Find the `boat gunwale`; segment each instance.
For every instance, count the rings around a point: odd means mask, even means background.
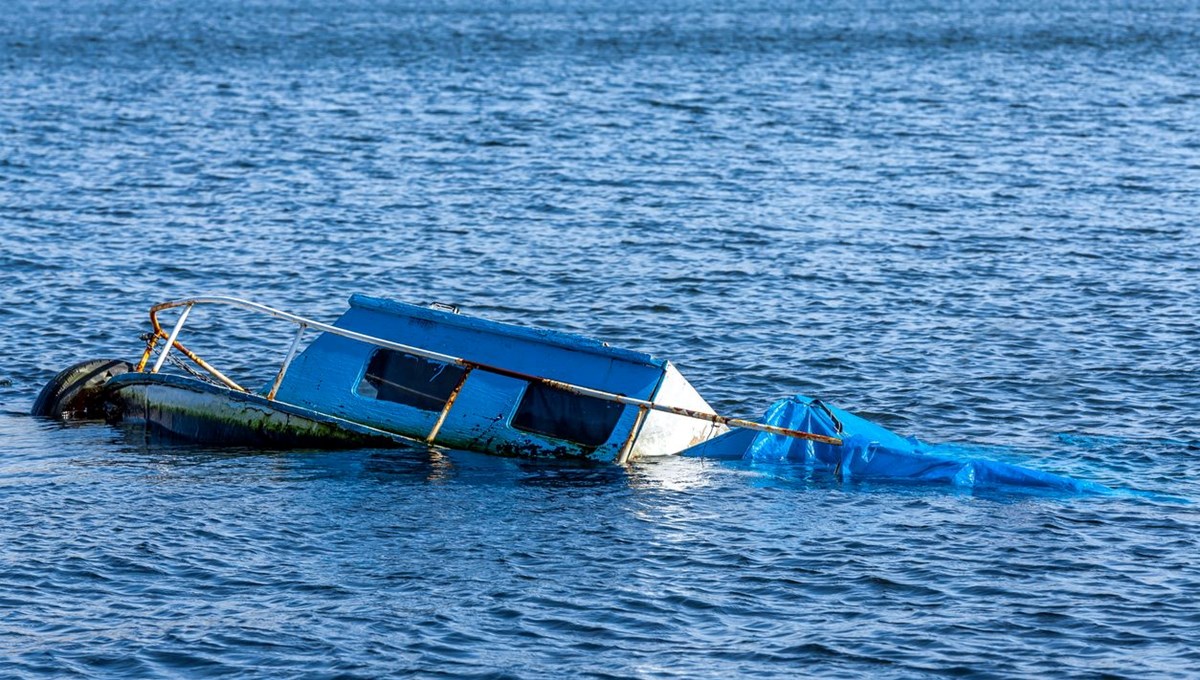
[[[183,375],[131,372],[112,377],[104,388],[110,392],[119,392],[124,388],[140,385],[153,386],[162,386],[206,394],[218,395],[253,407],[272,410],[285,415],[300,417],[319,423],[339,427],[353,434],[390,440],[398,444],[417,446],[429,446],[429,444],[408,435],[376,427],[288,402],[275,399],[268,400],[264,395],[248,392],[240,392],[222,385]]]

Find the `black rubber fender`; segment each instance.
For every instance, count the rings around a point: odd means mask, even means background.
[[[133,365],[125,361],[112,359],[92,359],[75,364],[60,372],[45,385],[35,401],[31,410],[32,415],[47,417],[60,420],[101,418],[105,417],[104,396],[104,385],[114,376],[133,371]]]

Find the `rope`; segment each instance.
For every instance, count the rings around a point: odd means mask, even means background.
[[[205,374],[197,370],[181,359],[178,353],[170,353],[167,357],[167,362],[175,366],[190,375],[208,384],[225,387],[222,383]],[[140,337],[147,342],[147,349],[150,353],[150,356],[156,356],[162,353],[162,348],[165,344],[160,347],[157,343],[158,336],[152,333],[146,333]]]

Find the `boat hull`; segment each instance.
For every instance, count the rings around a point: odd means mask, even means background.
[[[204,444],[235,445],[276,448],[351,448],[369,446],[400,446],[417,443],[402,436],[363,426],[335,417],[192,379],[166,375],[130,373],[112,378],[107,386],[112,419],[133,426],[143,426],[156,435]]]

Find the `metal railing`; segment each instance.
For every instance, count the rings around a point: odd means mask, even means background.
[[[193,307],[202,304],[226,305],[264,314],[297,324],[297,331],[266,398],[273,401],[295,356],[304,333],[308,328],[466,369],[450,395],[426,442],[433,443],[464,383],[472,371],[477,370],[539,384],[578,395],[636,407],[643,412],[656,411],[687,417],[733,428],[745,429],[840,446],[843,441],[838,438],[663,404],[529,374],[395,342],[322,323],[250,301],[226,296],[203,296],[160,303],[150,308],[150,318],[154,330],[136,370],[143,373],[159,339],[166,338],[166,344],[149,373],[158,373],[172,348],[176,349],[230,389],[249,392],[203,360],[179,342],[178,337]],[[184,307],[170,333],[164,332],[156,315],[162,310]],[[625,449],[629,449],[633,441],[627,441]],[[628,451],[623,449],[622,458],[627,457]]]

